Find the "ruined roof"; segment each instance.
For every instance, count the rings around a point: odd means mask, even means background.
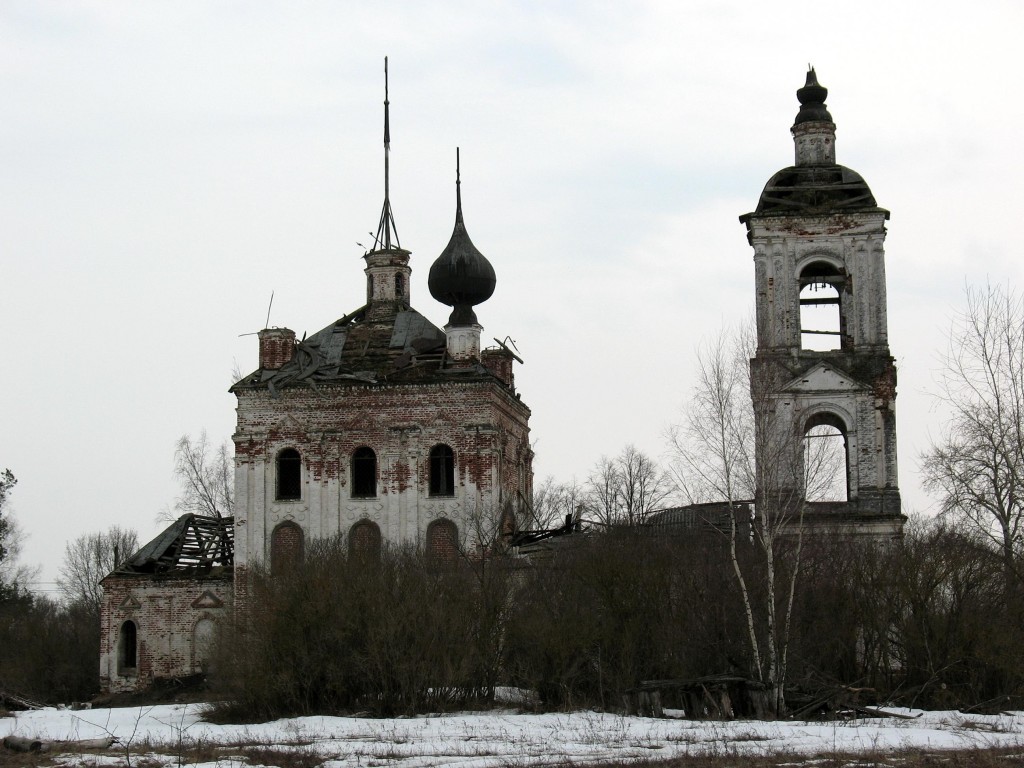
[[[218,518],[187,514],[179,518],[156,537],[116,567],[111,575],[205,575],[216,569],[229,570],[233,568],[233,541],[234,517]]]
[[[279,369],[259,369],[244,377],[231,387],[232,392],[266,388],[274,397],[282,388],[299,386],[316,388],[319,384],[373,384],[435,381],[466,380],[478,376],[493,379],[493,374],[479,362],[455,367],[447,365],[445,333],[414,309],[403,304],[391,312],[373,312],[373,305],[367,305],[343,317],[297,344],[292,359]]]
[[[793,166],[785,168],[773,175],[766,185],[760,197],[755,214],[822,213],[874,210],[889,213],[878,207],[870,188],[858,173],[841,165]]]

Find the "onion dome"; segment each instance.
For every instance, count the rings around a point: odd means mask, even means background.
[[[493,267],[471,241],[464,223],[461,204],[461,186],[457,151],[457,205],[455,226],[449,243],[430,268],[428,279],[428,287],[432,296],[440,302],[453,307],[449,322],[457,326],[473,325],[477,323],[473,307],[486,301],[493,293],[496,283],[496,277]]]
[[[834,122],[824,103],[829,91],[818,83],[815,71],[812,66],[807,73],[805,86],[797,90],[797,97],[800,103],[801,107],[793,125],[809,122]]]

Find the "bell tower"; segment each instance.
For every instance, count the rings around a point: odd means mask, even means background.
[[[782,492],[809,502],[804,508],[807,523],[880,536],[900,534],[903,522],[898,485],[895,412],[896,368],[888,346],[884,245],[889,212],[878,206],[863,177],[835,162],[836,126],[825,104],[827,93],[811,67],[804,86],[797,91],[800,108],[791,130],[795,144],[795,164],[776,173],[766,184],[754,212],[740,216],[754,253],[756,304],[756,352],[750,366],[755,408],[775,433],[770,442],[779,447],[778,472],[758,471],[762,493]]]

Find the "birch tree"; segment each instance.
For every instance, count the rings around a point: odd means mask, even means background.
[[[730,514],[728,535],[730,558],[743,607],[753,676],[770,687],[776,713],[784,712],[784,691],[793,608],[803,542],[804,489],[810,480],[802,475],[804,469],[821,466],[816,460],[804,461],[801,430],[775,409],[770,369],[755,369],[749,364],[754,348],[752,333],[726,331],[697,350],[697,378],[682,423],[669,429],[669,439],[675,458],[675,473],[684,497],[691,503],[724,501]],[[764,605],[754,605],[754,583],[764,584]],[[742,557],[743,549],[751,545],[759,551],[759,558]]]

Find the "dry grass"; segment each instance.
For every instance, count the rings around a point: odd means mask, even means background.
[[[1010,768],[1024,765],[1024,750],[1009,748],[968,751],[915,751],[854,754],[826,754],[813,756],[778,754],[763,756],[698,756],[666,760],[594,762],[565,762],[565,768],[710,768]],[[170,754],[171,750],[147,745],[131,757],[131,768],[157,768],[232,760],[280,768],[315,768],[330,759],[317,753],[310,743],[287,746],[195,744],[184,745],[180,754]],[[28,754],[12,752],[0,747],[0,768],[48,768],[58,765],[54,755],[43,753]],[[99,754],[125,758],[124,751],[106,750],[87,753],[93,755]],[[67,765],[66,759],[59,764]]]

